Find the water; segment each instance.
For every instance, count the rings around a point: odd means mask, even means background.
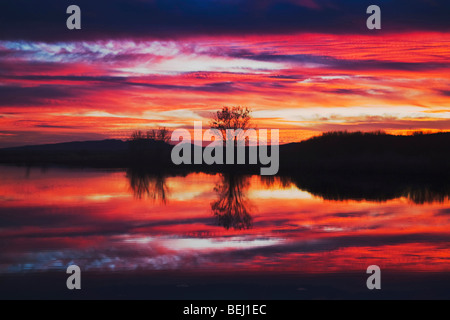
[[[313,188],[304,188],[296,179],[197,173],[182,175],[147,174],[128,170],[113,170],[0,167],[0,280],[7,284],[0,292],[3,297],[20,296],[27,290],[22,283],[38,277],[49,279],[54,274],[65,279],[68,265],[77,264],[85,274],[103,274],[107,280],[96,279],[96,286],[104,285],[103,281],[115,281],[113,290],[123,293],[123,288],[153,276],[157,278],[159,291],[165,286],[170,288],[164,298],[181,297],[178,291],[201,284],[208,285],[200,290],[209,298],[222,297],[214,294],[220,286],[239,285],[243,279],[257,279],[246,287],[248,295],[239,298],[295,297],[298,293],[308,297],[308,290],[320,283],[315,281],[322,275],[328,279],[342,279],[338,292],[365,291],[366,270],[369,265],[379,265],[384,274],[405,275],[404,283],[395,283],[396,289],[404,292],[402,285],[413,282],[417,275],[438,276],[435,294],[448,287],[438,279],[450,274],[450,202],[447,194],[435,192],[433,188],[406,188],[378,196],[363,196],[352,193],[336,196],[327,188],[320,192]],[[258,294],[258,275],[267,279],[266,275],[278,280],[264,282],[268,287],[283,283],[283,287],[266,295]],[[32,293],[38,295],[48,292],[52,287],[43,286]],[[151,284],[147,283],[144,291],[155,298]],[[319,297],[327,297],[331,289],[325,286]],[[320,287],[328,282],[321,277]],[[222,277],[218,284],[215,275]],[[352,276],[358,279],[352,284]]]

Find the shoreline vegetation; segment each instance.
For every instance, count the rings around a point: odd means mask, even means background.
[[[450,133],[416,134],[408,136],[396,136],[378,132],[328,132],[301,142],[279,145],[280,167],[278,175],[261,177],[263,181],[270,185],[278,181],[286,185],[292,183],[300,189],[327,200],[360,200],[383,201],[404,197],[417,204],[447,201],[450,197]],[[200,172],[211,174],[220,174],[227,179],[236,182],[237,177],[244,179],[251,175],[259,175],[261,164],[247,165],[174,165],[171,160],[172,145],[166,141],[141,136],[127,141],[115,140],[76,142],[0,149],[0,164],[45,168],[55,166],[106,169],[125,169],[134,193],[139,197],[149,192],[149,185],[163,185],[166,178],[172,176],[185,176],[191,173]],[[162,192],[155,187],[156,193]]]
[[[336,131],[323,134],[300,142],[279,145],[280,161],[280,175],[288,173],[309,173],[388,174],[399,174],[403,173],[416,174],[426,173],[447,174],[450,170],[450,132],[424,134],[418,133],[407,136],[399,136],[378,132],[356,132]],[[247,173],[252,173],[261,167],[260,163],[254,165],[248,164],[216,164],[210,165],[204,164],[174,165],[170,157],[173,146],[166,137],[160,139],[137,132],[127,141],[111,139],[95,141],[84,141],[6,148],[0,149],[0,163],[22,166],[47,166],[56,165],[78,167],[109,168],[122,168],[137,167],[151,171],[172,170],[218,172],[229,171]],[[248,147],[246,147],[246,161],[248,156]],[[193,155],[193,148],[198,147],[190,144]]]

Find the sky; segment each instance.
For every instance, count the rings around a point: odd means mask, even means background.
[[[406,134],[415,130],[446,131],[450,129],[450,2],[441,0],[382,0],[378,1],[294,0],[161,0],[36,1],[16,0],[0,3],[0,147],[112,138],[126,139],[134,129],[145,130],[156,127],[192,129],[194,121],[203,121],[205,128],[213,112],[224,106],[243,106],[251,108],[254,121],[258,128],[280,129],[280,143],[299,141],[329,130],[368,131],[381,130],[396,134]],[[383,23],[381,30],[368,30],[366,26],[366,8],[372,4],[379,4]],[[76,3],[81,9],[81,30],[68,30],[66,26],[66,7]]]

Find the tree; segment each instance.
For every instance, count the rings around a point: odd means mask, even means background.
[[[150,129],[146,132],[138,131],[134,131],[129,138],[129,152],[130,158],[134,165],[148,165],[159,166],[161,165],[170,158],[170,151],[171,147],[168,143],[171,137],[171,133],[167,128]]]
[[[145,135],[142,131],[136,130],[138,131],[134,131],[131,135],[130,139],[128,140],[132,141],[136,141],[143,140],[147,137]]]
[[[226,130],[231,129],[236,130],[241,129],[244,131],[248,129],[252,126],[251,119],[251,110],[246,107],[236,106],[231,108],[224,106],[222,109],[213,114],[212,121],[211,119],[210,124],[211,128],[219,130],[222,134],[224,141],[231,140],[234,138],[235,142],[236,142],[238,138],[231,134]]]
[[[164,127],[163,128],[153,129],[150,130],[145,133],[141,131],[135,131],[131,134],[130,141],[147,141],[151,140],[158,141],[169,142],[171,138],[171,131]]]

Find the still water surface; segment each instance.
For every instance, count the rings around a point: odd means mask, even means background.
[[[188,271],[195,274],[208,271],[231,272],[269,272],[273,274],[330,274],[351,271],[364,273],[368,265],[379,265],[382,270],[407,271],[429,273],[450,271],[450,202],[447,196],[433,196],[428,190],[418,197],[407,192],[387,199],[356,199],[326,200],[327,196],[313,195],[288,179],[216,174],[193,173],[182,176],[169,176],[137,173],[125,170],[110,171],[89,169],[80,169],[0,167],[0,274],[5,275],[64,270],[74,263],[84,271],[131,273],[156,270]]]

